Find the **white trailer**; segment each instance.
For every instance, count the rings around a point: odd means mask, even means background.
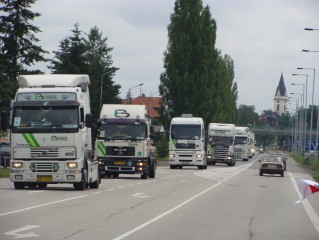
[[[235,148],[235,159],[238,160],[248,161],[249,157],[249,128],[247,127],[237,127],[236,125],[235,140],[236,145]]]
[[[234,166],[236,161],[235,160],[234,150],[235,136],[235,124],[215,123],[210,123],[208,126],[207,152],[208,163],[214,165],[217,163],[223,163],[229,166]]]
[[[66,183],[73,184],[76,190],[83,190],[87,187],[98,188],[100,182],[98,161],[93,160],[93,153],[91,141],[91,132],[92,118],[90,108],[89,86],[90,80],[87,75],[56,75],[22,75],[18,77],[19,88],[16,95],[12,108],[10,124],[11,129],[10,133],[11,145],[10,178],[16,189],[21,189],[27,186],[32,187],[45,187],[49,184]]]
[[[121,174],[141,174],[141,179],[153,178],[155,177],[156,167],[156,158],[154,148],[152,145],[152,127],[150,126],[150,122],[146,114],[146,109],[145,105],[119,104],[103,104],[98,122],[98,131],[95,146],[95,156],[100,163],[100,167],[101,175],[107,177],[117,177]]]
[[[186,114],[181,117],[176,117],[171,120],[169,142],[169,163],[171,169],[181,168],[184,166],[196,166],[200,169],[207,169],[207,161],[205,147],[205,132],[204,123],[202,118],[194,117],[190,114]]]

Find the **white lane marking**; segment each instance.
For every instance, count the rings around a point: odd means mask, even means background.
[[[103,191],[97,191],[99,192],[95,192],[91,193],[92,195],[101,193]]]
[[[134,197],[137,197],[142,198],[151,197],[143,193],[136,193],[131,195]]]
[[[105,192],[109,191],[113,191],[115,189],[113,188],[109,189],[106,189]]]
[[[310,220],[312,223],[318,234],[319,234],[319,218],[315,211],[307,199],[305,199],[301,202],[308,216],[309,216]],[[295,178],[292,173],[288,172],[289,175],[293,185],[294,186],[297,193],[300,199],[302,198],[302,194],[300,192]]]
[[[55,204],[68,201],[81,198],[89,196],[87,195],[82,195],[80,196],[79,196],[71,198],[64,199],[60,200],[47,203],[33,206],[31,207],[26,208],[13,211],[9,212],[3,213],[0,214],[0,217],[3,216],[12,214],[20,212],[27,211],[33,209],[42,207]]]
[[[170,214],[175,211],[194,200],[205,194],[229,179],[230,179],[235,176],[242,171],[250,167],[258,158],[256,160],[249,164],[246,165],[249,165],[244,167],[246,168],[241,167],[242,169],[234,174],[230,176],[228,176],[228,178],[221,181],[219,181],[214,185],[199,193],[188,199],[180,204],[161,214],[146,222],[119,236],[115,238],[112,239],[115,240],[120,240],[140,230],[154,222]]]
[[[218,182],[218,183],[199,193],[188,199],[180,204],[169,210],[165,212],[142,224],[123,234],[115,238],[112,239],[114,240],[120,240],[134,233],[147,226],[156,221],[173,212],[187,204],[197,198],[211,190],[216,187],[220,185],[223,182]]]
[[[37,237],[40,236],[32,232],[26,233],[19,233],[22,232],[27,231],[32,229],[35,228],[39,227],[41,226],[33,225],[30,225],[23,227],[7,232],[3,233],[10,236],[15,236],[12,238],[26,238]]]

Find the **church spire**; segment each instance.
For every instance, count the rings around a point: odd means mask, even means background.
[[[283,73],[281,73],[281,76],[275,93],[274,100],[273,111],[278,113],[279,115],[283,114],[287,112],[287,106],[288,98],[286,89],[284,81]]]

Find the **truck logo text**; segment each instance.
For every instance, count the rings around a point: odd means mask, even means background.
[[[68,141],[67,137],[61,137],[55,136],[51,136],[51,140],[54,141]]]
[[[131,115],[124,109],[116,109],[114,113],[114,116],[117,117],[128,117]]]

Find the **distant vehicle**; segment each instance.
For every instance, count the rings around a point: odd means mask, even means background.
[[[287,159],[288,158],[281,153],[275,152],[277,153],[273,153],[269,154],[271,155],[282,158],[284,165],[284,169],[286,172]]]
[[[205,147],[205,127],[203,119],[198,117],[194,117],[190,114],[184,114],[180,117],[175,117],[171,120],[169,142],[169,159],[170,169],[182,169],[183,166],[196,166],[200,169],[207,169],[207,161]]]
[[[274,154],[269,154],[271,155],[265,155],[260,161],[259,175],[262,176],[266,173],[269,174],[278,174],[282,176],[280,177],[284,177],[284,168],[285,170],[284,162],[282,157]]]
[[[10,145],[8,144],[1,144],[0,147],[0,156],[1,168],[9,168],[10,164]]]
[[[260,154],[264,153],[264,151],[263,147],[261,147],[260,146],[259,151]]]

